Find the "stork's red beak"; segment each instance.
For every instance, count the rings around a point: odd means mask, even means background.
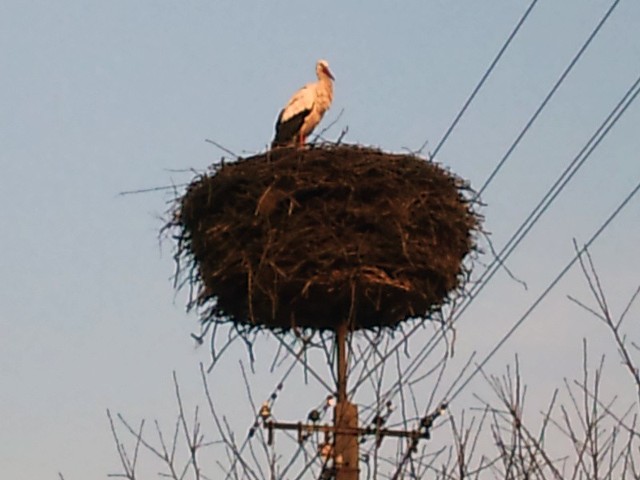
[[[327,66],[323,66],[323,70],[325,74],[329,76],[332,80],[336,80],[335,79],[332,73]]]

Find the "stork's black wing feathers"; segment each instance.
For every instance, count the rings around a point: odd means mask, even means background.
[[[275,137],[272,143],[272,148],[286,146],[295,144],[305,119],[310,113],[312,109],[307,109],[296,114],[284,121],[281,120],[284,112],[284,110],[281,111],[275,126]]]

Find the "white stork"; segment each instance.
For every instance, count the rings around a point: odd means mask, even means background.
[[[333,97],[333,77],[326,60],[319,60],[316,65],[317,82],[307,84],[295,93],[279,114],[275,127],[275,137],[272,143],[272,148],[277,147],[295,145],[303,146],[306,138],[320,122],[324,114],[330,107]]]

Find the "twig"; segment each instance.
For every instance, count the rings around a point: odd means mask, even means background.
[[[317,134],[316,135],[311,143],[315,144],[318,140],[318,139],[323,138],[324,133],[325,133],[331,129],[339,120],[345,111],[343,107],[340,111],[334,120],[333,120]]]
[[[118,196],[123,196],[144,193],[148,193],[157,191],[170,190],[174,190],[178,187],[181,187],[189,185],[189,183],[180,183],[182,184],[177,184],[164,186],[154,187],[144,189],[140,189],[127,191],[118,192]]]
[[[214,141],[209,139],[205,139],[205,142],[209,143],[215,146],[221,150],[233,156],[235,160],[240,158],[240,157],[232,151],[228,149],[220,144]]]

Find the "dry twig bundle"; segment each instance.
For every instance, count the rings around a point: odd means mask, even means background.
[[[176,257],[179,275],[188,263],[194,273],[189,280],[199,293],[191,306],[201,307],[202,321],[233,322],[240,326],[287,330],[293,328],[333,329],[346,321],[352,330],[394,326],[411,317],[423,318],[440,309],[463,284],[470,270],[463,260],[475,249],[475,235],[481,219],[474,211],[468,186],[459,178],[438,165],[413,155],[389,154],[370,148],[348,145],[327,145],[303,150],[288,148],[277,149],[221,166],[195,179],[182,197],[177,200],[169,228],[174,229],[178,243]]]

